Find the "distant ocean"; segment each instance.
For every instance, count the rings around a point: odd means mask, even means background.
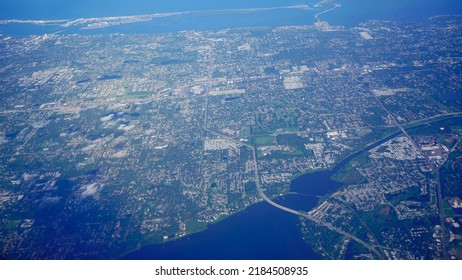
[[[160,33],[175,32],[185,30],[217,30],[227,28],[233,28],[263,26],[312,25],[315,21],[314,15],[333,6],[333,3],[340,3],[342,7],[321,15],[320,19],[332,25],[341,25],[352,27],[369,20],[389,20],[403,22],[421,22],[432,16],[450,14],[462,14],[462,0],[335,0],[316,10],[296,9],[281,9],[236,13],[200,13],[184,14],[171,17],[161,18],[146,22],[122,25],[90,31],[83,31],[77,28],[65,30],[68,33]],[[312,7],[321,0],[300,1],[266,0],[204,0],[200,1],[178,0],[167,1],[159,0],[136,0],[132,1],[118,0],[102,0],[98,1],[82,0],[78,1],[62,0],[48,0],[44,1],[28,0],[0,1],[0,20],[14,19],[29,20],[48,20],[65,19],[69,20],[81,18],[141,15],[145,14],[199,11],[217,11],[260,8],[285,7],[296,5],[307,5]],[[9,24],[0,26],[0,33],[13,35],[20,34],[39,34],[50,33],[63,30],[56,26],[43,26],[28,24]]]

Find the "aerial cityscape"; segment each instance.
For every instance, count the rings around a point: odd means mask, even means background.
[[[134,16],[47,20],[1,19],[0,26],[27,25],[51,28],[53,32],[41,34],[0,34],[0,259],[118,259],[152,244],[165,245],[197,236],[258,204],[266,204],[297,218],[294,226],[302,242],[314,250],[308,258],[321,259],[462,259],[462,15],[436,15],[423,22],[368,20],[351,27],[331,24],[322,17],[346,6],[340,1],[322,1],[314,4],[236,10],[228,14],[305,11],[313,14],[313,23],[302,25],[256,26],[203,30],[193,29],[161,33],[93,32],[102,29],[172,17],[205,14],[201,12],[174,12]],[[284,198],[292,195],[315,202],[314,206],[294,204]],[[210,14],[223,14],[223,10],[215,9]]]

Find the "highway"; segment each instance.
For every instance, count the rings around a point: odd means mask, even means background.
[[[449,156],[455,149],[459,143],[460,139],[453,147],[449,152],[441,165],[434,164],[433,162],[427,159],[429,166],[431,166],[435,177],[436,183],[437,204],[439,213],[440,224],[442,232],[441,236],[442,244],[443,255],[444,259],[449,259],[448,248],[448,239],[446,227],[445,222],[445,217],[443,205],[444,205],[441,182],[440,173],[440,169]],[[405,136],[409,140],[416,150],[420,152],[420,148],[415,142],[413,138],[411,137],[403,126],[403,125],[398,122],[395,117],[386,107],[377,96],[376,100],[380,103],[383,108],[392,119],[394,124],[400,129]],[[449,113],[436,115],[426,119],[422,119],[417,121],[416,123],[425,123],[426,121],[430,122],[444,116],[459,116],[462,114],[459,112],[455,112],[453,113]],[[410,125],[411,123],[407,124]]]
[[[440,170],[448,159],[451,154],[456,150],[458,146],[461,142],[462,138],[459,139],[454,145],[445,157],[442,163],[438,165],[435,169],[435,178],[437,185],[437,191],[438,203],[439,215],[442,233],[442,241],[443,253],[444,259],[449,259],[448,243],[448,236],[446,227],[445,222],[444,203],[442,191],[441,178],[441,174]]]

